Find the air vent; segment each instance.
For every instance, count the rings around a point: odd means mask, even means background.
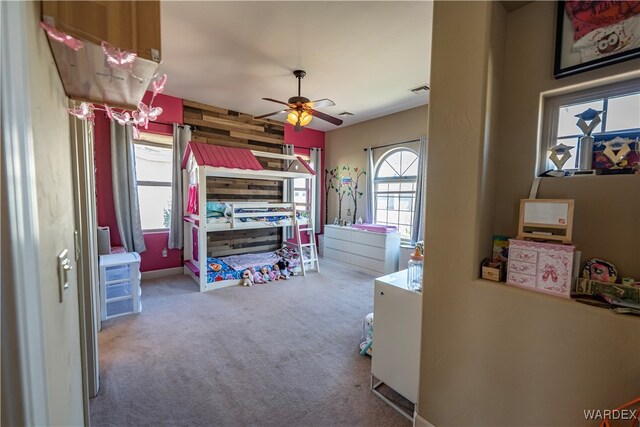
[[[350,112],[346,111],[339,113],[338,116],[353,116],[354,114]]]
[[[427,93],[429,90],[430,89],[428,85],[424,85],[411,89],[410,90],[410,91],[417,95],[419,95]]]

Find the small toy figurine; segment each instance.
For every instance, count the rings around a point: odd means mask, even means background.
[[[262,267],[260,271],[260,273],[265,283],[270,281],[269,272],[268,268],[266,267]]]
[[[275,274],[277,278],[276,280],[280,280],[281,279],[286,280],[287,278],[287,277],[283,275],[278,264],[279,263],[277,263],[273,265],[272,272],[275,273]]]
[[[282,260],[278,261],[277,265],[280,271],[280,275],[286,280],[289,280],[291,273],[288,268],[290,263],[286,260],[284,259],[280,259]]]
[[[259,284],[266,283],[261,273],[256,271],[255,270],[252,266],[249,270],[250,270],[253,276],[253,283],[255,284]]]
[[[280,277],[279,276],[279,275],[275,270],[273,267],[270,272],[269,270],[268,276],[269,274],[270,281],[278,281]],[[273,266],[276,267],[277,267],[277,265]]]
[[[253,284],[253,276],[250,270],[248,269],[247,269],[243,271],[242,278],[242,284],[245,286],[249,286],[250,288]]]

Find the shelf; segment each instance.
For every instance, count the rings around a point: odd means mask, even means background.
[[[107,286],[115,285],[123,283],[131,283],[131,278],[130,277],[126,278],[118,279],[110,281],[106,281],[105,284]]]
[[[106,301],[107,305],[108,304],[112,302],[120,301],[125,300],[132,299],[133,297],[133,295],[126,295],[122,296],[108,299]]]

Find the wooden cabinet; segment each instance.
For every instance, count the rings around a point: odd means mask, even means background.
[[[379,233],[331,225],[325,225],[323,257],[352,265],[357,269],[378,274],[387,274],[397,271],[400,246],[400,233]]]
[[[99,44],[104,40],[117,47],[134,52],[140,57],[159,62],[161,57],[160,4],[159,0],[149,1],[42,1],[42,16],[53,18],[56,28],[78,38]]]
[[[374,336],[372,358],[372,375],[415,404],[418,400],[420,355],[421,347],[422,293],[407,289],[407,269],[402,271],[375,279],[374,310]]]

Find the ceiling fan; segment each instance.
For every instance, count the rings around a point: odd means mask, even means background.
[[[294,126],[295,132],[301,132],[304,126],[308,125],[314,116],[321,119],[338,126],[342,124],[343,120],[331,116],[316,110],[315,108],[333,106],[336,104],[328,98],[312,101],[307,98],[300,95],[301,89],[301,79],[305,77],[306,72],[302,70],[296,70],[292,72],[298,80],[298,95],[290,98],[285,102],[270,98],[261,98],[265,100],[285,105],[289,108],[263,115],[254,117],[254,119],[263,119],[278,114],[288,112],[287,121]]]

